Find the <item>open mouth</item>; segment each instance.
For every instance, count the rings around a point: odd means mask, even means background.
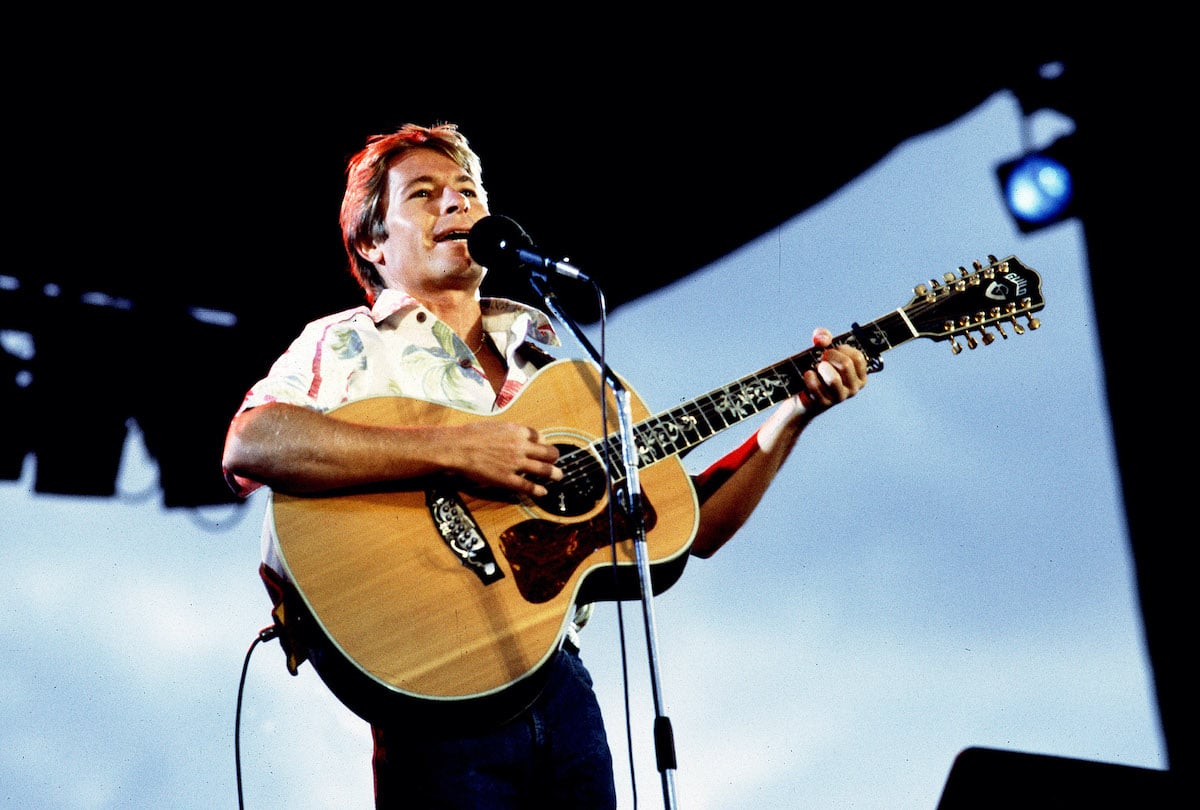
[[[435,241],[439,242],[461,240],[467,240],[469,236],[469,231],[452,231],[452,232],[438,236]]]

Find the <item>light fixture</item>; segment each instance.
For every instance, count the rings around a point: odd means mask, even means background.
[[[1072,175],[1075,164],[1073,150],[1073,134],[1062,137],[1046,148],[1027,152],[1018,158],[1004,162],[997,167],[996,172],[1004,202],[1009,212],[1022,232],[1033,232],[1076,215],[1076,178]]]
[[[1011,88],[1020,106],[1020,135],[1022,154],[998,165],[995,170],[1004,204],[1022,232],[1029,233],[1079,215],[1079,168],[1076,125],[1078,92],[1074,85],[1073,74],[1065,60],[1051,60],[1039,64],[1035,70],[1020,73]],[[1034,146],[1049,142],[1048,146]]]

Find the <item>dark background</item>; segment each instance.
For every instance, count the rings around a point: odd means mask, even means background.
[[[8,431],[0,448],[0,474],[13,481],[32,452],[38,492],[111,496],[128,419],[136,419],[159,466],[165,507],[192,507],[233,501],[218,473],[223,431],[242,396],[309,318],[361,302],[346,270],[336,222],[346,160],[368,136],[406,122],[458,122],[483,159],[492,211],[517,218],[547,254],[566,257],[601,281],[610,310],[695,271],[826,198],[907,139],[955,120],[998,91],[1013,91],[1028,112],[1051,107],[1076,121],[1070,146],[1077,182],[1075,214],[1084,225],[1127,514],[1171,771],[1181,779],[1195,770],[1190,667],[1183,658],[1194,612],[1183,608],[1191,578],[1180,538],[1183,463],[1169,448],[1187,449],[1176,391],[1190,370],[1180,359],[1183,296],[1168,285],[1191,274],[1181,214],[1191,147],[1182,112],[1188,104],[1168,49],[1076,36],[1072,45],[1017,45],[995,37],[963,42],[884,40],[832,49],[815,47],[820,36],[783,41],[734,30],[720,42],[662,43],[525,39],[480,54],[448,24],[446,30],[405,41],[395,64],[382,69],[356,53],[239,36],[235,26],[218,42],[158,37],[128,51],[114,44],[50,71],[58,52],[9,72],[16,123],[10,136],[9,280],[0,293],[0,328],[31,333],[37,353],[31,360],[3,354],[6,410],[23,429]],[[525,278],[489,278],[484,292],[532,300]],[[212,325],[191,317],[193,306],[234,314],[237,325]],[[1066,69],[1054,82],[1039,78],[1038,67],[1057,59]],[[590,299],[571,303],[586,318]],[[30,385],[9,384],[22,371]]]

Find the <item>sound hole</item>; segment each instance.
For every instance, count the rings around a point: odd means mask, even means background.
[[[555,444],[560,454],[558,465],[564,472],[564,478],[558,482],[544,482],[548,490],[547,496],[533,499],[535,503],[546,512],[563,517],[573,517],[589,513],[604,498],[606,477],[602,461],[588,449],[568,444]]]

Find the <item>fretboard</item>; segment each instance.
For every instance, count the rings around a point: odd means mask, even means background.
[[[823,348],[814,347],[690,400],[673,409],[645,419],[634,427],[639,470],[673,455],[682,455],[713,436],[789,398],[802,390],[804,372],[813,369],[822,355]],[[881,353],[917,336],[900,309],[864,326],[858,326],[834,339],[834,345],[849,345],[862,351],[867,356],[871,372],[883,368],[878,358]],[[625,479],[621,436],[614,434],[609,437],[614,484]],[[598,441],[593,449],[603,459],[603,442]]]

